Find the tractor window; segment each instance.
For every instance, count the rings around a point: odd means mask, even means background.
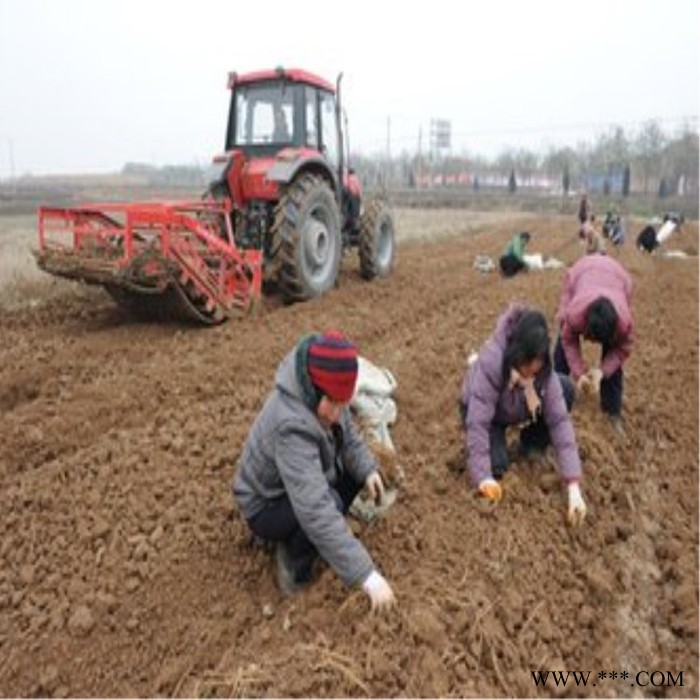
[[[332,94],[323,92],[321,95],[321,122],[322,150],[325,156],[333,166],[337,166],[339,162],[339,154],[338,133],[336,123],[335,98]]]
[[[235,146],[247,146],[290,143],[292,139],[293,119],[293,91],[281,83],[267,83],[240,87],[236,90],[236,123]]]
[[[315,149],[319,149],[318,139],[317,96],[317,92],[314,88],[308,87],[305,90],[306,127],[306,144]]]

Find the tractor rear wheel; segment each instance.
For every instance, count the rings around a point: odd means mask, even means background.
[[[306,174],[291,183],[281,198],[276,210],[270,249],[270,269],[284,297],[289,301],[301,301],[323,294],[335,285],[339,270],[342,248],[340,215],[334,194],[326,180],[319,176]]]
[[[378,198],[372,200],[366,205],[361,219],[359,243],[360,272],[363,278],[370,280],[376,277],[383,277],[389,274],[393,266],[395,247],[395,230],[393,218],[390,209],[384,200]]]

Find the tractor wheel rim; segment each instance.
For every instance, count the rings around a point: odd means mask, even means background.
[[[383,224],[380,229],[377,248],[377,259],[381,267],[384,267],[389,264],[392,256],[392,240],[390,226],[387,224]]]
[[[322,274],[331,257],[332,247],[329,232],[324,223],[315,218],[311,218],[308,222],[305,228],[304,243],[304,257],[309,269],[313,273],[318,273]]]

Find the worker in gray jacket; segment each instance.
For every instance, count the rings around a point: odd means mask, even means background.
[[[240,511],[254,534],[266,541],[275,542],[278,582],[285,594],[294,593],[311,580],[313,564],[319,554],[348,586],[361,586],[370,598],[373,611],[390,608],[395,600],[393,590],[378,570],[364,546],[352,533],[344,517],[358,492],[365,486],[371,497],[380,502],[384,494],[384,487],[373,456],[361,439],[353,423],[348,404],[354,392],[358,368],[358,349],[339,332],[307,336],[291,351],[278,367],[274,386],[252,427],[239,460],[232,490]]]

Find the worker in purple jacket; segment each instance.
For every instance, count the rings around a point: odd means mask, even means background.
[[[616,429],[622,433],[623,364],[629,356],[632,343],[633,323],[630,308],[633,285],[631,277],[618,261],[606,256],[597,255],[580,258],[567,272],[557,315],[560,331],[555,349],[554,360],[556,371],[571,375],[579,391],[589,390],[600,395],[601,409],[609,415]],[[589,367],[584,360],[581,348],[581,338],[599,343],[602,349],[599,367]]]
[[[568,521],[572,524],[581,524],[587,511],[580,491],[581,465],[570,414],[575,392],[571,380],[553,371],[550,350],[550,342],[546,319],[541,312],[519,305],[512,305],[499,319],[494,332],[484,345],[463,379],[460,403],[470,479],[478,494],[492,502],[501,501],[502,489],[499,481],[508,467],[509,458],[506,443],[506,427],[520,425],[520,452],[526,456],[552,445],[555,451],[561,476],[568,493]]]

